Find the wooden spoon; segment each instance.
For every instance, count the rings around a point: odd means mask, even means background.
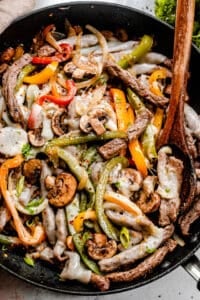
[[[184,164],[184,169],[181,199],[182,197],[182,205],[181,210],[182,212],[188,209],[194,197],[196,186],[196,181],[192,158],[191,158],[189,153],[185,135],[184,122],[184,104],[186,96],[186,92],[188,75],[188,71],[191,48],[194,19],[195,9],[195,0],[177,0],[175,31],[173,55],[173,64],[172,89],[166,122],[159,141],[159,147],[160,147],[166,144],[170,144],[178,157],[182,159]]]

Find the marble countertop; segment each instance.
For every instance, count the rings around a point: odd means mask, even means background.
[[[181,266],[168,275],[143,287],[130,291],[112,295],[104,296],[82,296],[82,297],[56,293],[39,288],[22,281],[16,278],[4,271],[0,269],[0,300],[59,300],[78,299],[84,300],[88,299],[93,300],[121,300],[122,298],[125,300],[135,300],[133,299],[142,300],[157,300],[155,299],[164,300],[200,300],[200,293],[196,287],[196,283]],[[139,9],[153,13],[154,0],[130,0],[126,1],[122,0],[120,1],[106,1],[109,2],[115,2],[126,5],[136,7]],[[35,9],[46,6],[66,2],[66,0],[62,1],[56,0],[36,0],[36,5]],[[200,249],[196,254],[200,259]]]

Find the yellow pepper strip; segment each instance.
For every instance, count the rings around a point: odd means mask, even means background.
[[[163,120],[164,114],[164,110],[158,107],[157,107],[156,111],[154,115],[152,123],[153,123],[153,124],[157,129],[157,135],[156,133],[157,137],[162,127]]]
[[[53,76],[56,71],[58,66],[58,62],[54,61],[47,65],[43,70],[36,74],[31,76],[26,76],[23,81],[26,83],[33,84],[43,84],[47,82]]]
[[[93,210],[89,209],[87,210],[82,212],[77,215],[73,221],[73,226],[76,231],[77,232],[81,232],[83,229],[83,225],[84,221],[89,219],[93,221],[96,221],[97,219],[96,212]]]
[[[34,228],[32,228],[32,234],[30,234],[24,226],[20,217],[17,211],[12,197],[7,188],[7,181],[9,170],[18,167],[22,164],[23,160],[23,159],[22,155],[18,155],[13,158],[7,160],[1,165],[0,170],[0,188],[6,205],[10,212],[14,222],[15,228],[18,234],[18,236],[22,243],[27,246],[34,246],[40,244],[45,238],[45,232],[43,226],[41,225],[34,226]]]
[[[118,129],[122,131],[126,131],[129,125],[130,125],[129,122],[127,110],[127,104],[125,95],[123,91],[119,89],[115,88],[111,88],[110,90],[114,103],[115,110],[116,112],[118,127]]]
[[[167,76],[167,70],[164,68],[163,68],[155,70],[150,76],[149,79],[150,91],[156,95],[161,96],[163,96],[163,94],[158,84],[158,80],[163,79],[165,79]]]
[[[142,211],[140,209],[135,203],[131,201],[125,196],[121,194],[115,192],[109,191],[104,194],[104,200],[118,205],[124,210],[130,213],[134,216],[142,215]]]

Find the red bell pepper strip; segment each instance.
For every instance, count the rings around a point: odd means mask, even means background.
[[[49,101],[59,105],[61,106],[65,106],[69,104],[73,99],[74,95],[75,96],[77,89],[73,80],[66,80],[66,88],[68,92],[66,96],[58,95],[60,96],[48,95],[44,95],[40,97],[37,101],[37,102],[39,105],[43,105],[43,102],[47,100],[49,100]]]
[[[73,50],[71,45],[66,43],[64,43],[59,45],[62,51],[63,52],[56,52],[55,55],[51,56],[41,57],[40,56],[36,56],[32,58],[32,63],[35,64],[48,64],[54,61],[58,62],[62,62],[66,61],[70,58],[72,54],[72,50]]]

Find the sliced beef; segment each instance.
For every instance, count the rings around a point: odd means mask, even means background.
[[[174,231],[174,227],[171,223],[171,225],[169,225],[164,228],[157,228],[156,232],[154,234],[149,236],[143,241],[139,244],[132,247],[122,252],[117,254],[110,258],[106,258],[99,261],[100,270],[104,272],[110,272],[119,268],[123,266],[126,266],[134,263],[140,259],[144,258],[149,255],[147,254],[149,253],[148,249],[155,249],[159,248],[161,244],[162,244],[171,237]]]
[[[142,262],[132,269],[122,272],[117,272],[111,273],[106,276],[111,282],[129,282],[145,276],[151,272],[154,268],[161,264],[164,259],[169,252],[173,252],[177,245],[176,241],[169,239],[166,243],[151,255]]]
[[[25,66],[30,63],[32,59],[31,55],[27,53],[28,54],[25,54],[11,65],[11,67],[10,65],[5,73],[4,72],[2,83],[3,87],[2,89],[2,93],[5,99],[8,109],[10,115],[15,122],[24,125],[24,118],[20,107],[17,102],[17,100],[15,94],[15,88],[17,80],[18,75],[24,66]]]
[[[159,186],[158,184],[157,192],[161,198],[161,203],[159,211],[159,223],[161,226],[165,226],[171,223],[171,222],[175,222],[179,211],[181,201],[180,198],[181,185],[182,185],[183,162],[172,155],[172,150],[168,147],[162,147],[158,153],[158,162],[157,166],[158,178]]]
[[[184,235],[188,235],[189,233],[190,228],[191,224],[195,222],[200,216],[200,196],[198,196],[194,202],[190,210],[184,215],[180,217],[179,222],[181,230]]]
[[[196,158],[198,154],[197,153],[197,149],[195,143],[195,141],[190,130],[186,127],[185,129],[185,133],[186,139],[187,144],[190,155],[195,159]]]
[[[7,70],[8,66],[8,64],[4,63],[3,62],[0,66],[0,74],[2,74]]]
[[[117,156],[120,152],[122,150],[126,149],[127,145],[125,141],[125,140],[119,138],[115,138],[102,146],[98,148],[99,153],[101,154],[103,158],[107,160],[112,158],[113,157]]]
[[[147,109],[143,109],[140,114],[137,115],[134,124],[129,127],[128,130],[128,138],[130,141],[134,139],[136,139],[143,133],[150,121],[152,117],[152,113]]]
[[[0,207],[0,232],[3,231],[4,228],[7,222],[10,220],[11,216],[9,210],[5,207]]]
[[[107,61],[105,65],[105,69],[113,76],[119,78],[125,85],[130,87],[131,88],[140,96],[157,106],[163,106],[170,101],[169,100],[169,99],[162,96],[158,96],[153,93],[145,86],[140,82],[137,79],[137,78],[128,71],[123,69],[114,62],[110,61]]]

